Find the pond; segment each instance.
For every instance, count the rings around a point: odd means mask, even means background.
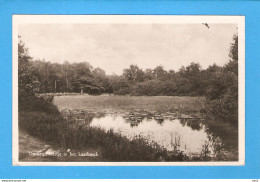
[[[116,132],[128,137],[128,138],[132,138],[138,135],[141,135],[148,139],[152,140],[161,145],[169,150],[178,150],[183,151],[188,154],[195,153],[199,154],[202,150],[204,143],[211,143],[208,138],[208,136],[203,125],[198,123],[198,128],[192,128],[185,123],[177,119],[173,120],[168,119],[162,120],[156,120],[153,118],[150,119],[146,118],[141,121],[134,122],[130,120],[127,120],[121,116],[114,116],[108,115],[101,118],[94,118],[90,124],[90,126],[95,126],[103,128],[107,131],[111,129]]]
[[[223,160],[237,160],[238,156],[237,132],[230,125],[217,121],[210,121],[208,120],[188,117],[184,118],[177,118],[166,113],[158,115],[140,113],[112,112],[105,112],[93,113],[93,111],[69,111],[69,113],[73,115],[77,124],[86,124],[92,127],[100,127],[106,131],[113,130],[114,132],[131,139],[137,136],[141,136],[151,141],[155,142],[169,151],[179,151],[190,157],[206,155],[212,158],[220,157]]]
[[[155,142],[169,151],[181,152],[190,157],[194,158],[204,156],[208,156],[207,160],[226,161],[238,161],[238,127],[231,125],[227,122],[219,121],[197,111],[178,112],[178,108],[161,110],[163,103],[172,104],[179,99],[181,104],[178,107],[184,106],[189,109],[191,101],[194,102],[192,108],[196,109],[195,104],[197,101],[192,98],[160,97],[148,97],[142,98],[128,97],[108,97],[103,96],[93,97],[88,96],[76,97],[56,97],[55,102],[64,115],[75,121],[75,124],[84,125],[88,125],[91,127],[100,127],[106,131],[113,130],[114,132],[131,139],[137,136],[141,136],[151,142]],[[152,99],[159,99],[152,104],[157,106],[155,109],[147,106]],[[124,99],[129,99],[128,104],[125,100],[121,102]],[[144,104],[138,101],[143,99]],[[166,101],[173,99],[169,103]]]
[[[170,151],[175,150],[181,151],[189,156],[198,156],[207,150],[208,156],[215,157],[220,150],[224,150],[224,143],[219,136],[213,136],[213,133],[209,133],[207,125],[203,124],[203,121],[192,119],[170,119],[158,120],[154,118],[145,118],[140,121],[132,121],[121,116],[115,115],[107,115],[100,118],[94,118],[90,124],[90,126],[94,126],[103,128],[107,131],[111,129],[115,132],[126,136],[130,139],[138,135],[140,135],[153,141],[164,147]],[[233,155],[231,151],[224,151],[229,155]],[[233,141],[234,145],[236,141]]]

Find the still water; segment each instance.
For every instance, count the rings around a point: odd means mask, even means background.
[[[237,150],[237,140],[236,136],[230,137],[230,135],[234,135],[234,133],[229,133],[234,130],[228,130],[226,125],[220,124],[218,126],[214,124],[213,129],[204,121],[196,119],[166,119],[160,120],[153,118],[143,118],[139,122],[134,122],[122,116],[118,115],[106,115],[98,118],[94,117],[91,121],[89,126],[100,127],[107,131],[112,129],[113,131],[129,138],[130,139],[138,135],[147,138],[148,140],[153,141],[164,147],[169,151],[176,150],[181,151],[189,156],[198,156],[206,151],[208,156],[215,157],[221,153],[223,159],[227,156],[228,160],[236,160]],[[228,137],[225,135],[229,135]]]
[[[130,122],[124,121],[124,118],[121,116],[107,116],[102,118],[94,118],[90,124],[90,126],[97,126],[102,128],[107,131],[111,129],[115,132],[119,133],[130,138],[132,138],[137,135],[141,135],[148,139],[152,140],[170,150],[179,149],[177,150],[185,151],[185,153],[201,153],[202,147],[208,140],[207,134],[202,125],[200,130],[193,130],[192,128],[182,124],[180,120],[164,120],[163,122],[159,122],[154,119],[145,119],[141,122],[134,125]]]

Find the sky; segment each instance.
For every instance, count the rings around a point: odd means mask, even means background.
[[[229,52],[230,46],[233,41],[233,37],[237,32],[237,25],[233,24],[209,24],[209,28],[202,24],[21,24],[19,27],[19,34],[29,51],[30,55],[35,59],[43,59],[54,63],[63,63],[65,60],[71,63],[76,62],[89,62],[94,68],[98,67],[104,70],[108,74],[122,74],[123,69],[128,68],[131,64],[135,64],[144,70],[148,68],[154,68],[159,65],[163,66],[165,70],[173,70],[177,71],[183,66],[187,66],[192,62],[199,63],[203,69],[215,63],[221,67],[229,61]]]

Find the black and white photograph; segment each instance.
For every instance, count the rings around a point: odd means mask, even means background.
[[[203,16],[129,15],[13,15],[13,165],[143,165],[245,165],[245,102],[244,98],[245,64],[245,33],[243,16]]]

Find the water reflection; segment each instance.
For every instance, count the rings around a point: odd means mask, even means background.
[[[178,119],[171,115],[167,116],[158,114],[152,115],[146,113],[142,114],[131,113],[127,114],[111,113],[91,113],[79,111],[67,115],[74,117],[74,120],[80,124],[87,124],[96,127],[100,127],[107,131],[112,129],[113,131],[129,138],[130,139],[138,135],[141,135],[146,138],[157,143],[170,151],[181,151],[189,156],[198,157],[198,160],[212,160],[212,157],[219,161],[226,160],[238,160],[238,134],[237,129],[222,122],[207,120],[208,121],[192,118],[188,119],[186,118]]]
[[[121,116],[114,117],[109,115],[102,118],[94,118],[90,124],[90,126],[95,126],[103,128],[107,131],[111,129],[116,132],[128,137],[128,138],[132,138],[135,136],[140,134],[145,137],[156,142],[169,150],[178,150],[183,151],[187,154],[193,154],[191,153],[197,154],[201,153],[203,145],[207,142],[209,142],[207,134],[203,128],[200,130],[195,130],[188,126],[183,124],[180,120],[171,120],[173,121],[167,119],[163,120],[159,120],[143,118],[142,121],[137,121],[133,122],[128,120],[123,120],[125,119]]]
[[[193,119],[180,119],[180,121],[183,127],[188,126],[192,128],[194,130],[201,130],[203,126],[201,122],[201,120]]]

